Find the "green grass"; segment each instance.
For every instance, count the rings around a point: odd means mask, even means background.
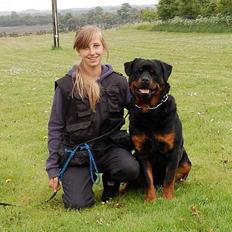
[[[12,202],[22,206],[18,207],[0,207],[0,231],[131,231],[171,231],[209,231],[213,232],[230,231],[232,227],[231,215],[232,209],[232,187],[231,183],[232,173],[232,145],[231,141],[232,131],[231,115],[232,111],[231,77],[232,63],[232,34],[173,33],[144,31],[127,28],[106,31],[105,35],[110,47],[110,57],[107,62],[111,63],[116,71],[123,72],[123,63],[138,57],[154,58],[163,60],[173,65],[173,72],[170,78],[171,92],[175,97],[178,105],[178,111],[183,123],[185,146],[193,163],[193,168],[186,183],[175,186],[175,198],[171,201],[162,200],[158,191],[159,198],[156,202],[149,204],[143,201],[143,191],[139,190],[119,196],[110,205],[101,205],[99,201],[103,187],[99,184],[94,187],[97,201],[95,206],[80,212],[65,210],[62,203],[60,191],[56,198],[48,204],[41,206],[35,206],[49,197],[51,193],[44,167],[47,156],[47,123],[49,116],[54,87],[54,80],[62,76],[78,58],[72,50],[73,33],[61,34],[61,42],[62,49],[52,50],[52,35],[47,35],[0,39],[0,168],[0,201]]]

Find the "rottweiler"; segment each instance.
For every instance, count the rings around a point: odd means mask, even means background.
[[[168,79],[172,71],[172,66],[162,61],[150,59],[136,58],[133,61],[124,63],[125,72],[129,78],[129,85],[132,97],[129,109],[129,132],[134,146],[135,154],[140,163],[145,182],[145,201],[152,201],[156,199],[156,192],[155,188],[159,186],[163,188],[162,196],[166,199],[173,199],[174,185],[176,181],[182,181],[186,179],[191,169],[192,165],[183,146],[182,124],[177,113],[177,109],[174,97],[169,94],[170,86]]]

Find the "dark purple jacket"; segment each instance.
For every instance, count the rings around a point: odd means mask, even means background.
[[[51,178],[58,176],[59,168],[59,159],[58,152],[60,145],[63,141],[63,134],[65,127],[65,114],[66,110],[65,108],[67,104],[65,104],[65,101],[67,101],[63,95],[60,88],[56,87],[55,93],[52,106],[50,118],[48,124],[48,144],[49,156],[46,163],[46,170],[50,179]],[[112,67],[109,65],[102,65],[102,73],[100,78],[100,82],[111,75],[113,71]],[[128,105],[131,97],[128,85],[126,87],[126,94],[127,98],[126,100],[125,105]],[[67,74],[71,77],[70,78],[75,76],[75,66],[73,66],[73,68]]]

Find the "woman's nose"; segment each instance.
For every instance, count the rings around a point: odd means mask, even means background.
[[[94,47],[90,47],[89,50],[90,55],[91,54],[94,54],[95,52]]]

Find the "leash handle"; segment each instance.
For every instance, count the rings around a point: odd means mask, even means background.
[[[76,146],[72,149],[65,149],[65,152],[70,155],[68,155],[68,159],[66,161],[64,165],[60,170],[59,174],[58,175],[58,179],[59,181],[62,180],[63,177],[65,172],[67,169],[70,162],[75,155],[78,150],[87,150],[89,158],[89,166],[90,176],[93,183],[95,182],[94,173],[97,175],[97,179],[99,183],[99,174],[96,163],[95,161],[89,145],[90,144],[84,143],[86,144],[80,144]]]
[[[95,182],[98,183],[99,183],[100,179],[99,173],[97,167],[97,166],[92,153],[89,145],[88,144],[84,144],[84,148],[87,150],[89,157],[89,166],[90,168],[89,167],[90,176],[93,184]],[[97,176],[96,181],[94,178],[94,172]]]
[[[67,160],[66,161],[64,165],[60,171],[58,175],[58,180],[61,180],[62,179],[67,168],[69,163],[70,163],[71,159],[73,158],[76,153],[76,152],[79,148],[79,145],[77,146],[73,149],[65,149],[66,154],[67,153],[70,153],[70,155],[69,155]]]

